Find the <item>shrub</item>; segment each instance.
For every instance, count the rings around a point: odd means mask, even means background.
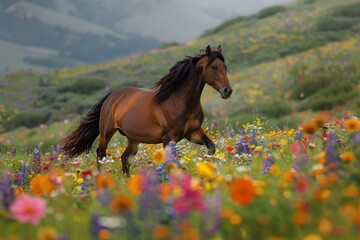
[[[335,10],[333,14],[331,15],[336,16],[351,17],[355,17],[360,18],[360,3],[355,3],[345,6],[338,8],[340,9]]]
[[[94,92],[98,91],[104,88],[105,87],[105,83],[101,80],[97,79],[91,79],[83,78],[78,80],[71,85],[69,86],[68,91],[76,93],[85,94],[90,94]]]
[[[286,10],[287,9],[283,6],[277,5],[279,6],[274,6],[266,8],[262,10],[257,14],[257,18],[261,19],[266,18],[270,16],[274,15],[280,12],[282,12]]]
[[[326,32],[327,31],[340,31],[349,30],[358,23],[357,22],[357,21],[353,19],[343,18],[324,18],[326,19],[321,19],[318,23],[317,22],[318,30]]]
[[[10,127],[13,129],[14,129],[21,126],[25,127],[30,128],[38,126],[42,123],[44,123],[49,119],[51,114],[49,113],[42,112],[26,111],[28,112],[23,112],[16,115],[11,119],[10,123]]]

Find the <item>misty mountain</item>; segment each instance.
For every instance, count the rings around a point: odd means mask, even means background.
[[[133,53],[145,51],[169,43],[176,42],[181,43],[199,36],[206,30],[214,27],[226,20],[239,15],[248,15],[275,2],[270,0],[243,1],[225,0],[220,3],[214,0],[179,0],[134,0],[130,1],[124,0],[29,0],[25,1],[9,0],[1,0],[0,5],[0,75],[19,68],[36,68],[40,69],[68,67],[87,64],[92,64],[106,61]],[[289,2],[291,0],[274,0],[277,4]]]

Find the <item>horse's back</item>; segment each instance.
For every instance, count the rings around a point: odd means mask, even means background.
[[[113,127],[118,129],[130,139],[141,142],[156,143],[160,143],[162,140],[162,135],[161,122],[163,118],[161,110],[153,100],[155,93],[154,91],[140,88],[126,87],[127,88],[122,88],[113,92],[106,101],[102,110],[102,115],[106,118],[112,118],[108,120],[108,124],[111,124],[110,121],[115,125]]]

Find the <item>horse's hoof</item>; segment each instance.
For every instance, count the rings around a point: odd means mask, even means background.
[[[215,149],[209,149],[208,154],[209,155],[214,155],[215,153]]]

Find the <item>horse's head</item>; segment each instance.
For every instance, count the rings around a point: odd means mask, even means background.
[[[216,51],[212,51],[209,44],[206,49],[206,52],[203,58],[198,62],[198,66],[202,67],[202,77],[207,84],[208,84],[218,91],[223,99],[226,99],[230,97],[233,91],[226,73],[227,69],[223,55],[221,53],[222,49],[220,45]]]

